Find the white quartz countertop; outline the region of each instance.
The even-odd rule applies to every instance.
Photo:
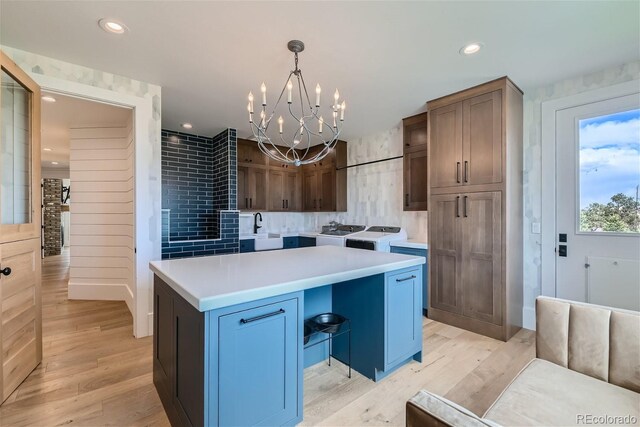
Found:
[[[390,243],[391,246],[400,247],[412,248],[419,249],[428,249],[428,245],[425,239],[407,239],[409,240],[399,241],[394,241]]]
[[[151,270],[196,308],[201,312],[269,297],[378,274],[423,264],[425,259],[421,257],[332,246],[320,246],[294,249],[156,261],[149,262]]]

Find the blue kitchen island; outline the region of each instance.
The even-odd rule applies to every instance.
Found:
[[[332,341],[331,356],[344,362],[350,361],[353,369],[377,382],[412,359],[422,361],[422,265],[427,260],[421,257],[330,246],[297,249],[158,261],[151,262],[150,267],[154,274],[154,382],[172,425],[207,426],[295,425],[303,419],[303,369],[329,357],[328,342],[312,343],[323,340],[320,332],[312,336],[305,345],[304,321],[325,312],[337,313],[350,320],[351,333],[338,336]]]

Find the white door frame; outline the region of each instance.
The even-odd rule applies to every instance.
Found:
[[[151,260],[160,259],[161,249],[160,239],[156,238],[161,232],[160,214],[155,214],[150,185],[150,169],[158,168],[158,177],[161,164],[153,165],[153,143],[150,139],[149,124],[153,117],[153,109],[152,100],[83,84],[34,73],[28,73],[43,90],[104,103],[132,108],[135,133],[135,146],[134,169],[135,173],[134,194],[134,227],[136,254],[135,252],[134,275],[136,281],[133,298],[133,335],[138,338],[152,334],[151,298],[153,279],[149,266]],[[157,224],[150,224],[152,218],[156,219]],[[156,200],[160,200],[159,193]]]
[[[542,157],[541,184],[542,191],[541,198],[541,223],[542,239],[541,270],[541,295],[555,297],[557,292],[556,285],[556,255],[555,251],[557,230],[556,225],[556,117],[558,111],[582,105],[635,94],[640,91],[640,79],[630,81],[548,101],[542,103],[541,140]]]

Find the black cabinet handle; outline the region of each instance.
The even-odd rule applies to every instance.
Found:
[[[253,318],[243,319],[245,318],[240,319],[240,323],[244,324],[252,322],[271,317],[281,314],[285,313],[285,310],[281,308],[277,311],[258,316],[252,317]]]
[[[456,179],[457,183],[461,183],[460,176],[460,166],[461,166],[460,162],[456,162]]]
[[[1,274],[7,276],[9,276],[11,274],[12,270],[10,267],[6,267],[1,270],[0,271]]]
[[[467,212],[468,207],[467,206],[468,200],[468,196],[464,196],[463,214],[463,215],[465,218],[468,217]]]
[[[411,275],[411,276],[401,279],[396,279],[396,282],[403,282],[409,280],[415,279],[416,277],[415,275]]]
[[[245,208],[248,208],[249,206],[248,198],[245,198]]]
[[[468,181],[468,161],[464,161],[464,182],[467,183]]]
[[[408,207],[409,205],[409,194],[407,194],[409,193],[405,194],[405,206]]]
[[[249,206],[251,209],[252,205],[252,198],[249,198]]]
[[[285,201],[283,198],[282,203],[282,207],[284,210],[285,206]]]
[[[460,196],[456,196],[456,206],[455,210],[456,214],[456,217],[460,217],[459,208],[459,204]]]

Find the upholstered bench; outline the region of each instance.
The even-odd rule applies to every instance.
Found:
[[[640,313],[636,312],[539,296],[536,302],[536,358],[529,363],[504,390],[483,416],[479,417],[462,407],[423,389],[406,403],[406,423],[408,427],[429,426],[561,426],[578,425],[640,425]]]

